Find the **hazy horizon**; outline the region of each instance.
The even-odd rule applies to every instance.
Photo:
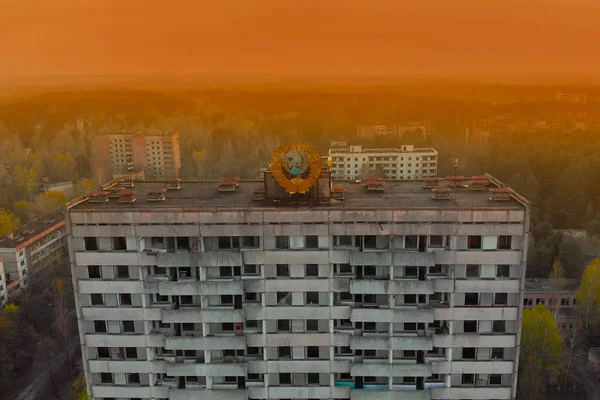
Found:
[[[224,0],[220,2],[182,0],[175,6],[155,0],[143,2],[129,0],[108,4],[102,0],[48,2],[40,0],[3,0],[0,4],[0,44],[3,50],[3,61],[0,65],[1,80],[54,79],[69,77],[80,77],[166,76],[277,77],[281,79],[327,77],[346,79],[351,77],[399,79],[431,77],[443,79],[545,81],[568,77],[568,81],[599,81],[600,55],[593,39],[600,36],[600,2],[592,0],[457,0],[453,2],[426,0],[418,2],[333,0],[324,3],[313,0],[298,2]]]

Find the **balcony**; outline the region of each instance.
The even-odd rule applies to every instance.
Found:
[[[247,394],[245,389],[238,389],[236,384],[234,389],[215,389],[217,388],[209,389],[170,389],[168,398],[171,400],[195,400],[199,399],[208,400],[247,400]]]
[[[432,323],[434,320],[434,310],[428,307],[420,308],[416,306],[406,306],[408,307],[396,308],[376,308],[372,309],[362,308],[352,308],[350,318],[353,322],[359,321],[368,322],[391,322],[395,323],[412,322]]]
[[[243,322],[242,310],[226,309],[219,310],[217,309],[196,309],[162,310],[160,318],[165,323],[212,323],[235,322]]]
[[[436,254],[445,252],[425,252],[401,250],[396,250],[393,252],[392,263],[393,266],[413,266],[417,265],[422,266],[432,266],[436,265]]]
[[[191,280],[169,281],[158,281],[158,291],[160,295],[225,295],[229,294],[234,295],[243,293],[243,284],[241,280],[226,280],[221,280],[199,281]]]
[[[356,389],[351,391],[351,400],[394,400],[398,399],[407,400],[431,400],[431,392],[428,390],[413,391],[403,390],[358,390]]]
[[[350,308],[347,306],[312,306],[308,305],[298,306],[271,306],[263,307],[259,305],[247,305],[244,310],[246,319],[262,320],[291,319],[350,319]]]
[[[504,334],[499,335],[489,334],[465,333],[458,333],[460,334],[448,335],[436,335],[432,336],[433,344],[436,347],[498,347],[506,347],[510,348],[516,346],[516,335]]]
[[[378,363],[364,363],[351,365],[351,376],[399,376],[426,377],[432,375],[432,368],[431,364],[401,363],[390,363],[386,361]]]
[[[240,350],[246,348],[244,336],[211,336],[201,337],[185,336],[181,337],[171,336],[166,336],[164,347],[169,350],[210,350],[233,349]]]
[[[172,376],[246,376],[246,367],[245,363],[228,363],[226,359],[216,360],[212,363],[208,364],[202,363],[186,363],[166,364],[166,374]]]
[[[434,281],[420,281],[415,279],[389,280],[358,279],[350,281],[350,293],[387,294],[407,293],[416,294],[434,294]]]
[[[516,320],[518,313],[518,307],[500,306],[478,307],[480,306],[454,306],[456,307],[436,308],[434,310],[434,315],[436,320]]]
[[[453,387],[449,388],[435,388],[431,389],[431,400],[457,400],[467,398],[475,400],[502,399],[511,399],[511,387]]]

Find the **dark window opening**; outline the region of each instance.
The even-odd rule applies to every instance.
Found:
[[[84,240],[85,250],[90,251],[97,251],[98,249],[98,241],[96,237],[85,237]]]
[[[305,239],[305,246],[307,249],[311,249],[318,248],[319,246],[318,240],[318,236],[306,236]]]
[[[482,237],[480,236],[468,236],[467,247],[469,249],[481,249],[482,245]]]
[[[127,250],[127,245],[126,238],[124,237],[113,237],[113,250],[121,251],[126,250]]]
[[[88,267],[88,277],[91,279],[100,279],[101,277],[101,271],[100,266],[90,265]]]

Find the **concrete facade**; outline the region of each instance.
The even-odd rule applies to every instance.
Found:
[[[307,208],[265,207],[246,198],[258,184],[240,183],[239,194],[218,194],[213,184],[182,183],[182,193],[158,206],[139,200],[135,204],[94,204],[84,199],[70,206],[67,221],[71,261],[84,366],[90,399],[279,399],[515,399],[529,223],[529,204],[517,195],[507,202],[491,202],[487,193],[463,191],[454,202],[436,203],[428,192],[413,190],[411,206],[386,203],[375,195],[368,201]],[[401,183],[388,190],[403,191]]]
[[[115,132],[99,134],[95,137],[92,172],[97,175],[101,173],[105,178],[128,173],[128,164],[133,162],[133,169],[137,172],[143,170],[147,177],[164,179],[178,177],[181,165],[178,133],[164,133],[159,131],[143,132]]]
[[[577,305],[576,300],[576,296],[580,281],[579,279],[564,279],[556,280],[535,278],[526,280],[523,304],[525,308],[531,308],[540,303],[545,305],[551,311],[555,317],[558,329],[564,332],[571,332],[575,326],[577,316],[576,309]]]
[[[359,179],[373,175],[377,169],[382,170],[388,179],[418,179],[437,176],[437,167],[438,155],[436,150],[429,148],[415,148],[410,144],[396,149],[392,148],[363,148],[359,146],[351,146],[344,148],[333,148],[329,150],[329,158],[331,162],[332,179]]]
[[[28,286],[28,275],[35,270],[48,267],[57,260],[58,257],[67,255],[67,238],[65,226],[65,217],[62,209],[40,217],[21,226],[15,231],[0,238],[0,256],[3,260],[5,281],[7,292],[7,299],[18,294],[21,289]]]
[[[1,257],[0,258],[0,307],[3,307],[8,301],[7,285],[3,261]]]

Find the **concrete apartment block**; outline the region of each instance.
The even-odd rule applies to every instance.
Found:
[[[173,400],[230,399],[412,399],[515,399],[529,224],[529,203],[514,192],[500,202],[486,190],[472,190],[466,186],[454,187],[450,200],[436,200],[420,181],[388,183],[385,192],[372,193],[361,186],[351,186],[343,201],[313,206],[279,205],[256,200],[267,185],[262,181],[241,181],[232,192],[218,192],[216,182],[182,182],[180,189],[166,192],[166,201],[150,202],[143,197],[148,190],[161,187],[161,183],[136,183],[137,198],[134,203],[80,199],[69,206],[67,223],[81,345],[90,399],[169,399]],[[502,184],[488,175],[492,188]]]

